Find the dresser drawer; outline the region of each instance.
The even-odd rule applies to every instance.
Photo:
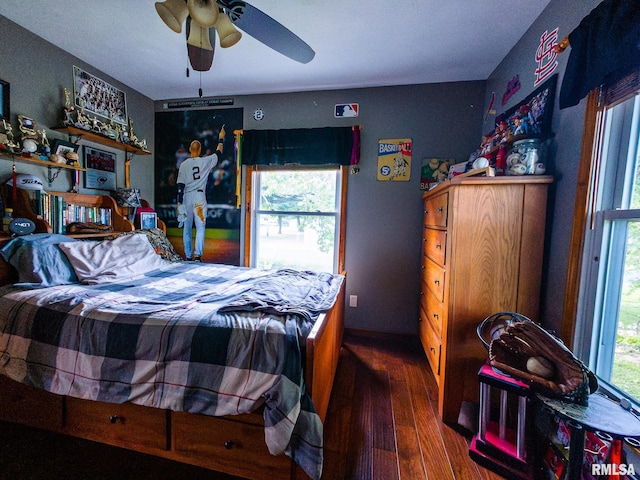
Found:
[[[427,257],[424,260],[424,267],[423,278],[427,288],[433,293],[438,301],[443,302],[444,300],[445,276],[445,269],[437,264],[432,260]]]
[[[430,258],[440,265],[442,266],[446,265],[446,240],[447,232],[445,231],[426,228],[424,230],[424,253]]]
[[[63,397],[43,390],[14,381],[0,374],[0,420],[22,424],[44,429],[58,431],[62,429],[63,411]]]
[[[436,380],[439,381],[440,371],[441,347],[441,338],[433,329],[430,323],[426,318],[426,313],[421,309],[420,338],[429,363]]]
[[[173,411],[171,418],[173,443],[176,454],[188,458],[198,458],[198,464],[207,468],[229,472],[246,478],[289,478],[291,467],[291,460],[284,454],[276,456],[270,454],[266,445],[263,423],[260,415],[250,414],[228,417],[210,417]]]
[[[70,397],[66,397],[66,412],[65,433],[100,442],[132,449],[155,450],[167,450],[168,446],[167,421],[167,414],[165,410],[146,407],[128,403],[124,404],[117,404],[98,402]]]
[[[442,328],[445,312],[445,306],[442,302],[437,300],[431,291],[423,284],[421,294],[421,303],[420,305],[424,320],[430,323],[433,330],[438,336],[442,336]]]
[[[447,227],[447,216],[448,194],[447,192],[425,200],[424,219],[424,225],[428,226],[443,227]]]

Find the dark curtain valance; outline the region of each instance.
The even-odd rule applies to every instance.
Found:
[[[335,127],[300,129],[263,130],[244,130],[242,136],[242,163],[246,165],[281,165],[290,164],[309,165],[351,165],[359,162],[359,140],[360,126],[354,127]]]
[[[604,84],[613,84],[637,68],[640,63],[640,6],[637,1],[617,0],[605,0],[590,12],[568,36],[571,49],[560,93],[559,102],[560,109],[577,105],[592,89]]]

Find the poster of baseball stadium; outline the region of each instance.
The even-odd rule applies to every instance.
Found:
[[[240,210],[236,205],[236,163],[233,131],[243,129],[243,108],[211,108],[210,109],[172,110],[156,112],[155,121],[155,208],[158,215],[167,225],[167,235],[179,254],[186,258],[212,263],[240,264]],[[217,162],[210,171],[206,169],[206,182],[198,178],[197,193],[204,191],[206,198],[206,208],[203,252],[198,251],[197,229],[200,222],[194,221],[192,225],[192,248],[183,241],[184,217],[179,216],[178,203],[187,205],[189,188],[180,182],[184,196],[179,196],[178,175],[181,164],[193,156],[206,157],[215,153],[218,157]],[[221,143],[221,130],[224,126],[224,133]],[[194,151],[196,145],[199,150]]]

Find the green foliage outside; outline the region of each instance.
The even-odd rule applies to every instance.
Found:
[[[636,288],[629,293],[623,294],[621,304],[615,354],[611,382],[640,402],[640,289]]]
[[[628,225],[626,250],[625,255],[625,271],[624,282],[620,305],[614,362],[611,381],[615,385],[640,401],[640,221],[631,221]],[[630,209],[640,209],[640,163],[637,168],[634,185],[634,189]]]
[[[261,177],[260,200],[260,210],[267,210],[289,212],[336,212],[336,172],[332,170],[318,170],[314,171],[304,170],[289,170],[285,171],[262,172]],[[277,215],[280,231],[284,221],[295,219],[299,231],[303,232],[306,228],[316,230],[319,252],[328,253],[334,245],[335,222],[333,217],[311,216]]]

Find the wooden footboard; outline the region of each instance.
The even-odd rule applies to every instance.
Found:
[[[113,404],[60,396],[15,382],[0,375],[0,420],[27,425],[125,448],[250,479],[269,480],[276,478],[304,479],[308,477],[285,455],[271,456],[264,441],[264,425],[261,412],[235,416],[217,417],[169,411],[131,404]],[[342,341],[345,282],[334,306],[319,318],[306,342],[305,380],[320,418],[325,420]],[[0,280],[6,283],[14,274],[0,258]]]
[[[322,315],[315,325],[307,339],[306,346],[306,384],[313,400],[316,411],[324,423],[327,411],[334,379],[337,367],[344,328],[344,306],[345,282],[343,282],[340,293],[333,308]]]

